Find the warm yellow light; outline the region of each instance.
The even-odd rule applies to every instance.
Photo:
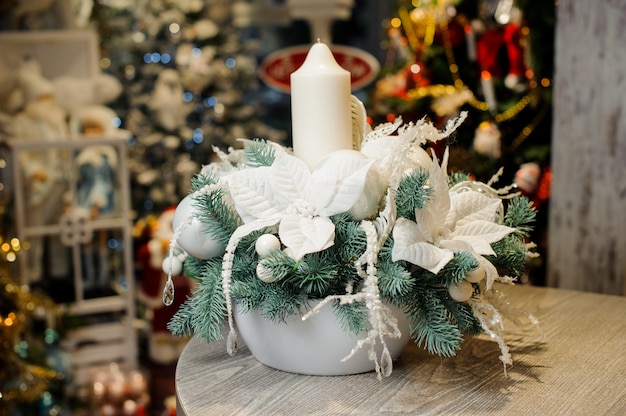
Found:
[[[177,34],[180,30],[180,25],[176,23],[171,23],[169,26],[169,31],[173,34]]]
[[[100,60],[100,65],[101,69],[106,69],[110,68],[111,64],[111,60],[110,59],[105,57]]]
[[[413,64],[412,66],[411,64],[410,70],[413,74],[417,74],[420,73],[421,69],[421,67],[417,64]]]
[[[15,253],[13,252],[9,252],[11,253],[7,253],[6,258],[7,261],[10,262],[14,262],[16,259],[17,258]]]
[[[453,73],[453,74],[458,72],[458,66],[455,64],[451,64],[449,68],[451,73]]]
[[[1,250],[5,252],[7,252],[9,251],[11,247],[10,244],[5,242],[0,247]]]
[[[20,241],[17,237],[13,237],[10,242],[12,247],[15,249],[19,249],[21,245]]]
[[[541,83],[542,87],[546,88],[550,86],[551,82],[550,79],[546,78],[542,78],[541,81]]]
[[[401,26],[401,21],[399,18],[395,17],[396,18],[392,18],[390,22],[391,27],[396,28],[400,28]]]

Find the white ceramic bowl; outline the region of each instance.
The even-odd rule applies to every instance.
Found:
[[[241,313],[235,308],[235,319],[239,334],[255,358],[262,363],[270,367],[287,372],[310,375],[345,375],[362,373],[375,370],[375,363],[368,358],[369,344],[364,345],[352,358],[344,362],[340,361],[348,355],[365,334],[351,335],[345,332],[335,318],[332,304],[328,303],[318,313],[303,321],[300,314],[288,317],[286,323],[274,323],[262,317],[259,311],[252,311],[248,313]],[[398,326],[403,335],[399,339],[385,338],[386,343],[392,359],[396,359],[410,340],[407,318],[400,309],[390,306],[398,321]],[[382,348],[379,341],[376,349],[379,360],[383,349]],[[316,303],[311,302],[311,308]]]

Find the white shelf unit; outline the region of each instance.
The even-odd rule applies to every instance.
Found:
[[[135,327],[135,293],[132,242],[132,226],[127,141],[122,138],[86,138],[81,140],[37,141],[21,141],[3,142],[1,147],[7,161],[5,182],[7,186],[4,191],[12,193],[16,236],[23,242],[38,238],[60,238],[62,233],[66,233],[64,244],[69,247],[73,292],[73,301],[63,304],[65,314],[85,324],[70,331],[64,340],[64,346],[70,357],[72,368],[72,382],[78,386],[84,386],[90,381],[94,371],[117,361],[122,369],[129,371],[138,368],[138,345]],[[80,151],[91,146],[110,146],[115,149],[118,159],[116,175],[116,200],[113,212],[93,219],[83,217],[78,221],[73,220],[71,214],[77,187],[78,173],[74,158]],[[64,194],[65,213],[59,218],[44,224],[30,225],[32,212],[28,207],[24,169],[20,162],[22,156],[30,152],[50,152],[63,158],[60,175],[65,183]],[[111,234],[119,244],[107,258],[113,259],[109,276],[110,290],[102,297],[85,297],[83,256],[86,242],[75,234],[96,234],[103,231]],[[24,253],[18,257],[19,278],[22,284],[31,284],[32,258]]]

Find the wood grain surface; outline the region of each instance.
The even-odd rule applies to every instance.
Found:
[[[526,286],[504,287],[511,304],[535,315],[540,321],[541,334],[530,324],[506,322],[507,340],[515,363],[507,368],[507,377],[499,360],[500,350],[495,342],[485,337],[478,337],[467,341],[456,357],[446,358],[430,355],[411,343],[395,363],[392,375],[379,381],[374,373],[338,377],[306,376],[282,372],[262,365],[253,358],[244,345],[234,357],[227,356],[224,342],[205,343],[192,339],[179,359],[176,375],[179,415],[197,416],[208,415],[446,415],[626,415],[626,298],[614,296]]]

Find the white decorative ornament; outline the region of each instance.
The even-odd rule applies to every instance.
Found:
[[[459,302],[464,302],[468,300],[471,296],[473,292],[473,287],[470,282],[464,281],[459,282],[455,282],[451,284],[448,288],[448,292],[453,299]]]
[[[262,234],[257,240],[255,244],[255,249],[257,253],[260,257],[266,257],[273,250],[280,249],[280,241],[275,235],[271,234]]]
[[[465,275],[465,280],[466,280],[471,283],[478,283],[484,279],[486,275],[486,272],[484,268],[480,265],[477,268],[472,270]]]
[[[199,259],[210,259],[224,254],[225,250],[225,245],[212,239],[208,233],[204,230],[205,226],[197,217],[196,209],[193,206],[194,201],[191,196],[187,196],[181,200],[176,209],[173,220],[173,229],[177,230],[185,221],[189,221],[189,224],[183,228],[181,233],[177,240],[178,245],[186,251],[190,255]]]
[[[260,261],[257,265],[256,270],[257,277],[262,281],[266,283],[271,283],[276,281],[277,279],[271,272],[271,271],[264,266]]]
[[[414,169],[418,168],[422,168],[427,171],[429,170],[432,163],[431,157],[426,150],[419,146],[413,146],[407,151],[406,158],[406,167]]]
[[[171,256],[166,256],[162,263],[162,270],[167,274],[171,273],[172,276],[176,276],[181,274],[183,270],[183,263],[178,257],[174,256],[170,257]]]

